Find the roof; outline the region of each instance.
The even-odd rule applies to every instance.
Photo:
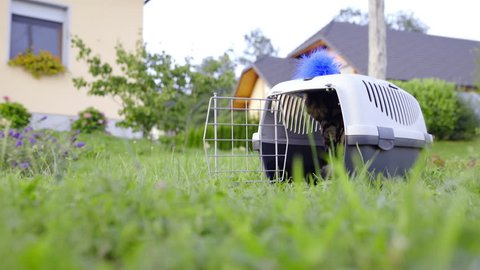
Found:
[[[261,76],[268,87],[272,87],[281,82],[292,79],[296,67],[297,59],[293,58],[282,58],[269,56],[265,56],[254,63],[243,71],[238,82],[234,96],[237,97],[250,97],[258,77]],[[236,101],[233,107],[242,107],[244,106],[242,101]]]
[[[463,86],[474,86],[477,55],[475,50],[480,48],[480,42],[476,41],[443,37],[405,31],[387,30],[387,80],[410,80],[416,78],[437,78]],[[348,23],[332,21],[290,53],[287,58],[265,57],[255,62],[242,73],[235,93],[235,97],[250,97],[258,77],[262,78],[270,88],[279,82],[291,80],[296,66],[296,58],[318,47],[326,47],[332,49],[352,67],[356,73],[367,75],[368,71],[368,26],[364,26]]]
[[[240,77],[235,96],[242,97],[250,97],[250,92],[241,93],[242,88],[249,87],[253,89],[256,79],[260,75],[267,85],[270,88],[279,83],[288,80],[292,79],[296,68],[296,64],[298,60],[294,58],[283,58],[268,56],[266,56],[258,60],[254,63],[243,71]]]
[[[387,30],[387,79],[405,80],[434,77],[464,86],[474,86],[474,74],[476,67],[476,61],[478,57],[475,52],[475,48],[480,48],[480,42],[476,41],[435,36],[415,32]],[[332,21],[289,54],[288,57],[296,57],[308,51],[308,47],[321,41],[341,56],[360,74],[368,74],[368,25],[363,26],[349,23]]]
[[[257,72],[265,81],[270,88],[279,83],[285,81],[285,79],[289,80],[292,79],[295,71],[298,60],[294,58],[283,58],[273,57],[267,56],[254,63],[253,67]]]

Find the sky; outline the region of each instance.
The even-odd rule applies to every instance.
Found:
[[[278,49],[278,56],[284,57],[330,22],[339,13],[341,9],[350,7],[368,13],[368,0],[334,0],[330,1],[314,0],[297,0],[293,1],[277,0],[244,0],[240,1],[216,0],[151,0],[144,7],[144,16],[143,35],[149,51],[160,53],[164,51],[180,62],[187,57],[192,57],[194,62],[198,63],[203,59],[210,56],[218,57],[231,48],[237,56],[241,55],[246,46],[243,36],[255,29],[260,29],[266,37],[271,39],[273,46]],[[429,27],[427,34],[480,41],[480,17],[475,0],[385,0],[385,11],[386,15],[400,11],[412,11],[414,16]]]

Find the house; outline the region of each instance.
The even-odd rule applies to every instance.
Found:
[[[61,130],[69,129],[70,121],[76,118],[79,112],[90,106],[94,107],[105,113],[106,117],[110,120],[107,129],[115,135],[130,135],[129,131],[118,129],[114,126],[115,122],[121,119],[117,112],[120,107],[119,102],[110,97],[100,97],[88,96],[85,90],[78,90],[73,86],[72,77],[89,77],[86,64],[77,62],[76,57],[77,50],[72,48],[70,43],[73,36],[78,36],[92,49],[93,53],[101,55],[102,59],[111,63],[115,63],[115,45],[120,43],[128,50],[134,50],[136,41],[140,40],[143,21],[143,8],[144,2],[140,0],[80,0],[0,0],[0,34],[2,38],[0,44],[0,96],[8,96],[12,101],[21,102],[33,115],[34,121],[47,115],[47,120],[40,125]],[[66,69],[65,73],[52,76],[45,76],[37,79],[21,68],[9,66],[8,61],[33,46],[33,51],[46,50],[59,57]]]
[[[410,80],[416,78],[437,78],[454,83],[461,87],[472,88],[475,84],[475,75],[477,54],[476,50],[480,48],[480,42],[467,40],[428,35],[414,32],[387,30],[387,80]],[[295,49],[286,58],[268,57],[260,59],[244,70],[239,80],[234,95],[236,97],[245,97],[264,98],[271,87],[280,82],[292,79],[298,58],[308,54],[314,50],[325,49],[333,55],[342,66],[341,73],[347,73],[368,74],[368,26],[364,26],[348,23],[332,21]],[[238,107],[243,107],[247,105],[238,100],[233,106]],[[251,101],[248,106],[255,106],[255,102]]]

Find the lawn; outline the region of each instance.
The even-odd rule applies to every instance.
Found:
[[[296,182],[291,184],[241,183],[209,178],[203,150],[174,148],[142,140],[125,140],[96,135],[83,137],[87,144],[86,152],[70,166],[66,174],[55,177],[39,176],[24,178],[13,172],[2,172],[0,183],[0,269],[480,269],[480,140],[465,142],[436,142],[428,149],[408,178],[374,181],[361,174],[349,178],[337,161],[333,178],[315,185]]]

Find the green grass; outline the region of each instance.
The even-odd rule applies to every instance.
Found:
[[[188,149],[172,149],[142,140],[128,141],[97,135],[84,138],[91,148],[79,161],[73,162],[66,175],[59,179],[45,176],[24,179],[12,172],[3,172],[0,183],[0,269],[480,269],[480,165],[477,161],[480,150],[480,140],[468,142],[435,142],[406,180],[397,179],[372,182],[363,174],[349,178],[341,166],[336,162],[333,179],[311,186],[298,181],[291,184],[239,183],[209,178],[203,151]]]

